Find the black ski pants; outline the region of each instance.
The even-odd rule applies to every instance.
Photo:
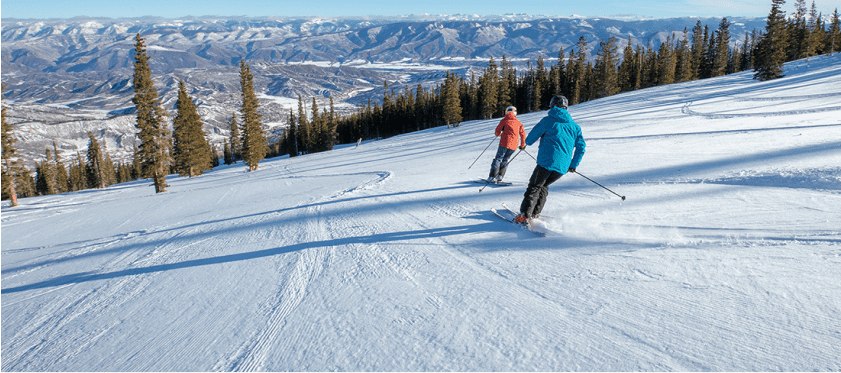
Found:
[[[548,187],[563,175],[556,171],[551,171],[537,164],[529,181],[529,184],[520,207],[520,212],[531,218],[532,217],[540,214],[546,202],[548,195]]]

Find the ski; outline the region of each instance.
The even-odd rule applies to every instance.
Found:
[[[514,183],[504,181],[489,183],[488,183],[486,178],[484,178],[478,177],[475,181],[476,183],[492,185],[503,186],[509,186],[513,184]]]
[[[511,209],[506,203],[502,203],[502,206],[507,210],[516,216],[518,213]],[[550,216],[545,215],[541,214],[541,217],[547,219],[552,219],[552,217]],[[533,222],[534,220],[539,219],[534,217],[532,218]]]
[[[534,227],[530,225],[526,225],[514,222],[513,217],[517,215],[504,204],[502,206],[506,209],[499,212],[496,208],[491,208],[492,213],[493,213],[498,217],[510,223],[520,227],[536,234],[542,237],[546,237],[547,235],[546,233],[534,229]],[[506,215],[511,215],[511,217],[507,217],[502,214],[506,212]]]

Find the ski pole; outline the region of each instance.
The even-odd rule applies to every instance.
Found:
[[[607,188],[595,181],[576,171],[572,171],[575,173],[581,176],[599,186],[618,196],[624,201],[627,198],[624,196],[622,196],[618,194]]]
[[[605,187],[597,182],[576,171],[573,172],[581,176],[599,186],[618,196],[624,201],[627,198],[624,196],[622,196]],[[533,158],[534,158],[536,162],[536,158],[532,155],[530,153],[526,152],[528,154]]]
[[[537,161],[537,159],[527,151],[524,149],[522,150],[526,152],[526,154],[527,154],[531,157],[536,161]]]
[[[468,167],[468,171],[476,162],[481,156],[496,140],[496,135],[495,137],[488,146],[484,149],[473,163]]]
[[[507,167],[524,149],[522,149],[514,155],[511,159],[502,166],[499,168],[507,168]],[[490,181],[487,181],[485,185],[481,188],[480,188],[479,192],[482,192],[490,183]]]

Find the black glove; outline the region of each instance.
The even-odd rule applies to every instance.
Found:
[[[574,173],[576,172],[576,168],[572,167],[569,167],[568,172]]]
[[[524,145],[519,147],[520,150],[523,150],[527,147]]]

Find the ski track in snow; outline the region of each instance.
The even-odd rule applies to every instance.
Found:
[[[286,318],[306,296],[307,288],[313,279],[319,276],[329,258],[332,248],[318,248],[299,251],[298,257],[291,274],[285,281],[272,305],[268,306],[263,317],[268,320],[265,326],[251,335],[245,344],[239,347],[233,356],[216,364],[213,370],[222,371],[264,371],[270,369],[266,365],[266,360],[270,351],[276,345],[279,331],[283,328]],[[329,236],[331,231],[343,231],[348,223],[332,228],[327,228],[319,206],[308,206],[298,218],[305,223],[303,228],[291,234],[307,243]],[[393,175],[390,171],[373,173],[378,177],[370,181],[321,198],[322,202],[347,196],[360,191],[370,189],[385,182]],[[315,178],[331,176],[351,176],[346,174],[330,174],[332,175],[290,176],[301,178]],[[352,175],[370,175],[370,173],[355,173]]]
[[[838,134],[838,57],[788,64],[786,79],[754,83],[748,73],[628,93],[571,107],[588,141],[580,171],[625,196],[626,201],[570,173],[551,186],[549,201],[536,225],[549,236],[542,238],[493,217],[490,207],[518,205],[535,162],[523,154],[505,176],[516,184],[478,192],[469,166],[488,143],[497,120],[466,122],[455,128],[436,128],[323,153],[264,161],[256,172],[246,172],[241,164],[223,167],[193,179],[171,177],[169,192],[154,196],[145,180],[99,190],[23,199],[19,208],[2,207],[3,371],[65,370],[242,371],[424,371],[839,370],[841,262],[841,138]],[[545,113],[520,115],[528,131]],[[493,154],[485,154],[474,166],[483,173]]]

